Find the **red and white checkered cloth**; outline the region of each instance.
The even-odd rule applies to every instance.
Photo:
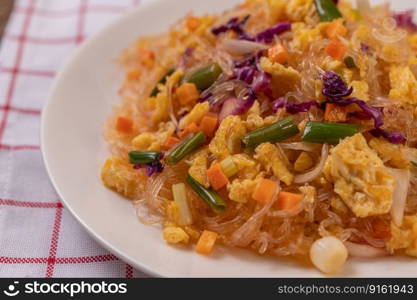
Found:
[[[44,103],[55,74],[75,48],[86,38],[122,14],[145,0],[16,0],[12,15],[0,45],[0,277],[143,277],[147,275],[137,271],[105,250],[94,241],[63,207],[47,176],[42,160],[39,145],[40,112]]]

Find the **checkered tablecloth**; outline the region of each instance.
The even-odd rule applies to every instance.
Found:
[[[145,1],[131,0],[15,0],[15,6],[0,46],[0,277],[142,277],[146,275],[134,269],[108,252],[96,243],[73,218],[62,205],[48,178],[42,161],[39,144],[40,113],[55,75],[64,62],[83,40],[122,14]]]

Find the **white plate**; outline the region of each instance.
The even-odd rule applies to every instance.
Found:
[[[195,254],[191,249],[167,246],[161,237],[161,232],[159,228],[142,225],[137,219],[131,203],[103,187],[99,177],[99,170],[108,153],[106,145],[102,137],[102,127],[106,117],[110,114],[112,105],[119,101],[117,93],[122,77],[118,65],[112,60],[125,48],[139,36],[158,33],[165,30],[178,19],[190,11],[200,14],[218,12],[233,6],[238,1],[232,0],[212,0],[208,1],[184,0],[159,0],[141,5],[137,10],[125,16],[118,21],[84,43],[57,76],[43,113],[41,132],[42,149],[45,163],[52,182],[65,205],[79,222],[105,247],[117,256],[138,268],[153,275],[171,277],[318,277],[322,275],[312,267],[304,267],[289,260],[270,257],[262,257],[247,251],[219,247],[210,258]],[[388,258],[390,259],[366,260],[352,259],[348,263],[342,276],[416,276],[417,260],[402,258]],[[409,8],[415,5],[413,0],[396,1],[395,7]]]

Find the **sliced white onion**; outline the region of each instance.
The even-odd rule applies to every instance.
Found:
[[[304,174],[299,175],[295,176],[294,181],[294,183],[298,184],[302,184],[310,182],[317,178],[322,172],[323,169],[329,153],[328,146],[327,144],[324,144],[322,148],[320,161],[314,169]]]
[[[234,110],[235,110],[239,102],[239,99],[235,98],[230,98],[232,99],[227,99],[224,103],[222,107],[222,109],[219,114],[219,122],[221,122],[227,117],[230,115],[232,115]]]
[[[252,53],[261,50],[265,50],[269,48],[269,46],[260,43],[243,40],[229,39],[224,42],[224,47],[226,51],[237,54],[243,54]]]
[[[369,245],[366,245],[358,244],[346,241],[344,244],[346,247],[349,253],[349,255],[359,257],[367,257],[365,258],[380,257],[386,256],[389,254],[385,249],[373,247]]]
[[[409,187],[411,175],[410,171],[405,169],[390,169],[390,171],[394,177],[396,186],[395,187],[393,197],[393,201],[391,209],[391,216],[395,225],[401,227],[403,220],[404,213]]]
[[[316,150],[316,147],[313,145],[303,142],[295,142],[291,143],[280,143],[279,145],[284,149],[292,150],[296,150],[303,151],[312,152]]]

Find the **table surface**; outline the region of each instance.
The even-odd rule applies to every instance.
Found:
[[[0,11],[0,40],[1,38],[2,34],[6,25],[12,9],[14,0],[1,0]]]

